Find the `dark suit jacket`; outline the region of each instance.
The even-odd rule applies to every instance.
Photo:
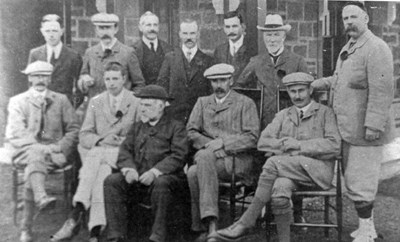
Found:
[[[79,78],[80,71],[82,66],[82,59],[78,52],[68,47],[63,44],[59,58],[56,61],[54,68],[51,78],[51,82],[48,87],[51,90],[67,95],[68,99],[73,103],[76,108],[83,100],[83,96],[79,91],[75,93],[76,95],[73,101],[73,88],[76,87],[76,82]],[[47,53],[46,44],[31,50],[29,55],[28,64],[34,62],[38,60],[47,62]]]
[[[180,47],[171,52],[167,54],[161,68],[157,82],[159,85],[163,86],[174,99],[170,108],[170,113],[178,120],[185,122],[188,120],[190,113],[199,96],[211,95],[211,83],[204,77],[204,72],[212,63],[212,58],[205,54],[199,49],[189,64]]]
[[[249,62],[250,59],[253,55],[247,47],[247,42],[245,37],[243,44],[237,51],[234,57],[231,56],[230,51],[229,45],[229,41],[226,42],[218,46],[217,47],[214,52],[214,64],[222,63],[226,63],[234,66],[235,70],[233,77],[234,77],[234,81],[236,82],[239,76]]]
[[[188,144],[186,128],[181,122],[174,120],[165,115],[164,114],[155,126],[151,126],[147,123],[139,122],[134,123],[125,140],[120,147],[117,164],[119,169],[126,168],[134,168],[140,175],[154,167],[164,174],[172,174],[182,172],[185,164],[188,152]]]
[[[144,44],[142,40],[140,40],[136,42],[131,46],[135,49],[136,55],[139,61],[140,68],[143,69],[143,46]],[[162,46],[161,47],[163,51],[165,55],[166,54],[173,51],[173,49],[171,45],[170,45],[166,42],[160,39],[158,39],[158,46]]]
[[[283,76],[295,72],[307,72],[307,65],[303,57],[291,52],[285,48],[275,65],[273,62],[267,51],[251,58],[249,63],[238,78],[237,85],[243,87],[257,87],[264,86],[264,96],[262,122],[261,129],[265,128],[273,119],[277,111],[276,95],[278,86],[285,88],[281,80]]]

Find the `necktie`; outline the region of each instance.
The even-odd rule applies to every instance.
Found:
[[[116,98],[112,98],[111,105],[112,112],[114,115],[117,111],[117,102]]]
[[[46,103],[44,99],[42,98],[40,98],[41,114],[40,122],[40,126],[39,131],[37,135],[38,139],[42,139],[42,132],[43,134],[45,120],[44,119]]]
[[[300,110],[300,116],[299,114],[300,119],[303,119],[304,115],[303,110]]]
[[[191,53],[189,50],[186,55],[186,57],[189,63],[190,63],[191,59]]]
[[[112,53],[111,49],[108,49],[108,48],[104,50],[104,52],[103,59],[108,58],[111,54]]]
[[[272,59],[273,59],[273,62],[275,65],[279,57],[279,55],[275,56],[276,55],[269,54]]]
[[[55,54],[55,50],[53,50],[52,53],[50,60],[50,64],[52,64],[54,66],[56,62]]]
[[[150,47],[151,51],[155,53],[156,52],[154,47],[154,43],[152,42],[150,42],[151,49]]]
[[[236,53],[236,47],[234,46],[233,45],[231,55],[234,57]]]

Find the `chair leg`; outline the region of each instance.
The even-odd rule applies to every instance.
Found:
[[[272,225],[271,227],[272,219],[272,212],[271,208],[270,203],[267,203],[265,209],[265,221],[266,237],[266,241],[269,242],[271,241],[271,235]]]
[[[330,201],[328,196],[324,197],[325,202],[324,203],[324,223],[327,224],[329,223],[329,206]],[[329,228],[325,228],[324,231],[325,236],[326,238],[329,237]]]
[[[18,214],[18,187],[19,183],[18,178],[18,172],[16,168],[14,166],[13,168],[12,173],[13,179],[12,186],[12,190],[13,208],[13,217],[14,225],[17,226],[18,226],[17,218]]]
[[[230,196],[230,211],[231,223],[233,223],[235,219],[236,211],[235,212],[236,207],[235,194],[235,186],[233,185],[232,189],[231,187]]]
[[[337,228],[338,238],[338,242],[341,242],[342,240],[343,222],[343,208],[342,197],[340,196],[336,196],[336,201],[337,219]]]

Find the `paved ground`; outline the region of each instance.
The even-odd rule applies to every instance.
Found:
[[[385,181],[380,184],[379,194],[377,198],[375,213],[375,218],[377,230],[384,237],[376,241],[395,242],[400,242],[400,176]],[[18,229],[14,225],[12,219],[11,188],[11,169],[9,165],[0,164],[0,171],[0,202],[0,242],[11,242],[18,241]],[[55,232],[62,224],[66,217],[67,211],[61,201],[52,212],[39,215],[34,228],[36,242],[44,242],[49,241],[49,236]],[[297,233],[292,232],[292,241],[304,241],[311,242],[315,241],[322,242],[331,242],[336,241],[336,232],[332,232],[329,238],[325,240],[322,229],[309,229],[306,234],[297,232]],[[349,200],[344,198],[344,241],[351,241],[348,234],[357,227],[357,221],[353,207]],[[254,241],[265,241],[265,233],[263,228],[259,227],[254,235],[242,240],[247,242]],[[88,234],[86,230],[82,229],[81,233],[72,241],[79,242],[86,241]],[[319,205],[321,201],[313,199],[307,206],[311,207],[315,207]],[[48,183],[58,184],[61,177],[53,177]],[[146,236],[143,229],[141,235],[136,241],[143,241]],[[189,241],[185,236],[183,239],[175,239],[175,241]],[[227,221],[222,221],[220,226],[227,226]],[[222,217],[227,217],[226,213],[223,213]],[[308,218],[311,219],[315,216],[312,216]],[[273,241],[277,241],[275,237]]]

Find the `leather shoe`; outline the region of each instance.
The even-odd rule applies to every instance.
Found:
[[[37,202],[36,203],[36,207],[37,205],[38,209],[40,212],[48,210],[54,209],[54,206],[55,208],[57,198],[48,196],[47,195],[43,197]]]
[[[78,233],[80,229],[81,215],[78,220],[79,221],[75,221],[75,220],[71,218],[67,219],[62,228],[53,235],[51,236],[51,240],[52,242],[61,241],[63,240],[70,239]]]
[[[33,238],[31,232],[27,230],[22,230],[21,233],[20,238],[20,242],[32,242],[33,240]]]
[[[98,238],[96,237],[90,237],[89,240],[89,242],[99,242]]]
[[[218,237],[222,239],[224,241],[236,241],[239,239],[240,239],[249,233],[249,228],[245,227],[242,223],[238,222],[237,222],[232,225],[224,229],[220,230],[217,231],[217,232],[219,236]]]
[[[294,223],[307,223],[307,222],[304,216],[300,215],[295,215],[293,216],[294,218]],[[304,233],[308,231],[308,228],[306,227],[297,227],[295,228],[299,229],[304,232]]]
[[[204,231],[194,231],[196,232],[192,232],[190,241],[195,242],[205,242],[207,238],[207,235],[208,233]]]

